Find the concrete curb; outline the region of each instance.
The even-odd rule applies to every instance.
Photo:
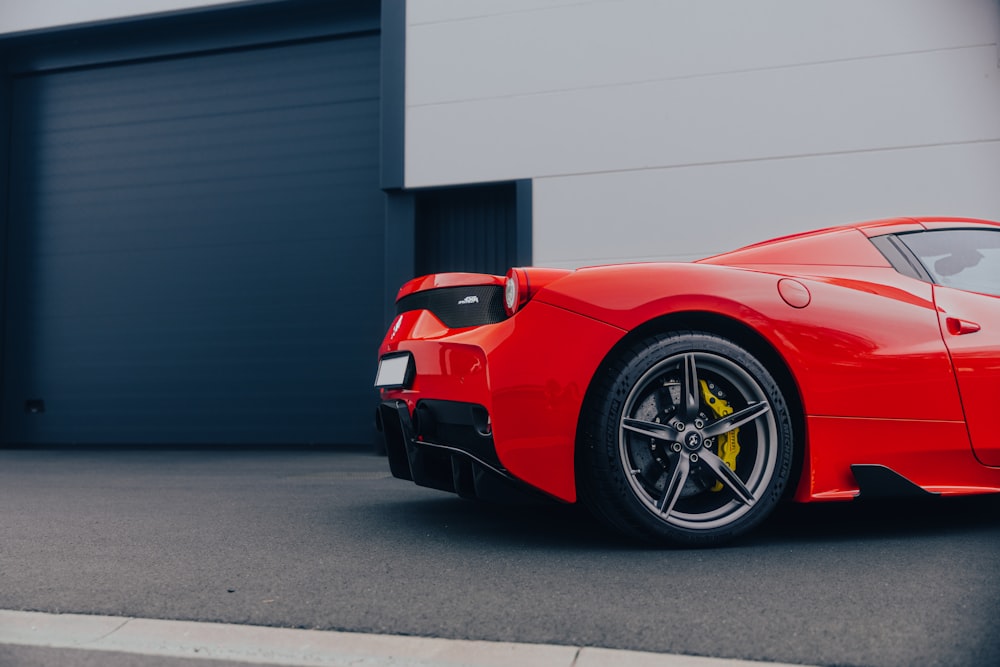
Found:
[[[263,665],[312,666],[415,667],[507,667],[595,667],[613,664],[617,667],[759,667],[765,664],[777,667],[795,667],[789,665],[585,647],[411,637],[277,628],[219,623],[210,623],[72,614],[57,614],[0,610],[0,644],[83,650],[108,651],[150,656],[238,661]]]

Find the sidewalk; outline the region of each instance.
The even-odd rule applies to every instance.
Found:
[[[119,663],[147,667],[178,667],[202,660],[209,667],[242,664],[305,667],[458,667],[599,667],[609,665],[617,667],[752,667],[786,665],[586,647],[438,639],[278,628],[229,624],[128,618],[124,617],[8,611],[0,610],[0,663],[7,667],[31,664],[91,664],[87,654],[103,653],[102,663],[112,662],[106,657],[115,654],[124,659]]]

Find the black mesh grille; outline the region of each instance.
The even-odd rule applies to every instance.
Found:
[[[504,304],[503,287],[498,285],[476,285],[478,286],[441,288],[411,294],[397,301],[397,314],[414,310],[424,309],[430,311],[449,328],[461,328],[496,323],[506,319]]]

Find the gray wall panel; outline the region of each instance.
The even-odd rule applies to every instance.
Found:
[[[606,262],[690,258],[732,249],[734,245],[829,224],[901,214],[940,214],[995,218],[1000,216],[1000,161],[995,157],[1000,146],[1000,4],[995,0],[757,0],[583,2],[578,0],[424,0],[407,5],[405,186],[412,188],[533,179],[533,261],[567,267]]]

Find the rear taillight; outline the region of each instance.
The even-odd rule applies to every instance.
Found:
[[[508,316],[515,314],[531,299],[540,291],[554,281],[573,272],[566,269],[552,269],[528,267],[510,269],[506,275],[504,286],[504,300],[505,310]]]
[[[504,292],[505,310],[508,316],[510,316],[517,312],[527,301],[529,297],[529,287],[526,272],[522,269],[513,268],[508,271],[505,279]]]

